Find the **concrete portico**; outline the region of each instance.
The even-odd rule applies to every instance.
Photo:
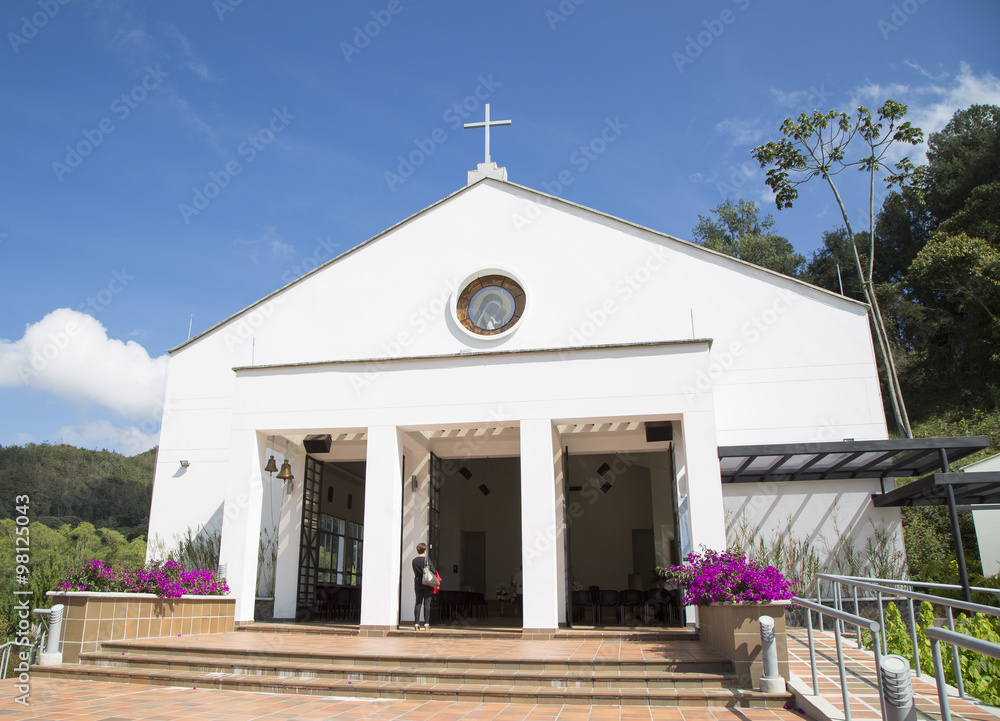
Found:
[[[611,459],[607,476],[613,480],[626,475],[641,456],[628,452],[669,453],[671,442],[646,442],[641,420],[576,419],[572,422],[544,418],[446,429],[373,426],[360,433],[318,428],[300,436],[327,434],[336,439],[363,434],[364,443],[346,441],[341,455],[334,440],[330,453],[318,457],[330,462],[358,459],[359,452],[365,460],[364,562],[366,569],[399,569],[393,573],[366,574],[361,596],[361,625],[374,629],[391,627],[408,618],[412,602],[409,564],[415,543],[428,540],[428,493],[431,455],[440,453],[453,469],[488,459],[511,458],[520,466],[518,484],[520,503],[501,512],[519,514],[520,534],[511,553],[523,565],[524,629],[552,630],[566,624],[567,576],[565,515],[580,518],[598,491],[567,498],[563,464],[564,448],[572,459],[595,457]],[[301,513],[282,515],[288,524],[278,549],[277,576],[285,581],[276,585],[275,614],[277,618],[296,618],[296,574],[300,559]],[[670,496],[676,493],[668,468],[655,469],[655,493]],[[277,502],[293,509],[301,503],[301,485]],[[295,446],[301,437],[273,429],[257,437],[288,438]],[[440,569],[447,585],[458,586],[458,577],[448,568]],[[671,518],[669,538],[660,537],[658,547],[667,547],[676,540]],[[705,526],[722,515],[721,506],[706,512]],[[683,416],[671,424],[678,428],[685,422]],[[448,558],[456,556],[454,549],[444,548]],[[292,463],[297,478],[305,471]],[[673,512],[672,501],[658,502]],[[282,441],[274,443],[280,453]]]

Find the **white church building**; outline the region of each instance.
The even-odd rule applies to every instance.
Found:
[[[866,305],[619,218],[509,182],[505,170],[487,162],[471,173],[468,185],[305,275],[171,350],[148,539],[169,545],[188,534],[222,533],[220,560],[237,603],[237,621],[253,621],[255,596],[273,594],[275,619],[310,619],[320,596],[341,587],[357,593],[360,627],[376,634],[413,620],[412,560],[417,542],[429,542],[445,588],[482,593],[488,600],[523,567],[523,628],[549,632],[567,623],[572,588],[650,586],[653,567],[679,562],[689,550],[726,547],[728,529],[740,524],[764,540],[789,529],[827,559],[847,537],[860,549],[878,526],[901,543],[898,508],[874,508],[870,497],[881,489],[874,471],[894,462],[888,438]]]

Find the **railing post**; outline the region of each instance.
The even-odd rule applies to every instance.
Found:
[[[854,616],[860,616],[859,602],[858,598],[857,585],[852,586],[852,594],[854,606]],[[858,649],[863,649],[862,638],[862,629],[860,625],[856,626],[857,645]],[[873,637],[873,647],[877,640]]]
[[[959,697],[963,699],[965,698],[963,681],[960,662],[960,652],[957,644],[952,644],[952,651],[956,682],[956,686],[958,690]],[[948,630],[955,632],[952,608],[949,606],[947,609]]]
[[[911,623],[911,638],[916,674],[917,678],[921,678],[922,674],[919,656],[917,633],[917,622],[914,610],[913,599],[908,597],[909,610]]]
[[[835,625],[835,637],[838,660],[838,665],[840,681],[844,706],[845,721],[851,721],[849,698],[846,676],[842,643],[841,632],[841,621],[837,619]]]
[[[834,603],[838,611],[843,611],[842,604],[840,581],[834,581]],[[838,628],[842,628],[842,623],[839,619],[835,619],[835,624]]]
[[[818,679],[815,655],[815,648],[813,634],[813,626],[812,622],[811,611],[807,609],[807,623],[809,647],[810,661],[812,674],[813,694],[819,696],[818,687]],[[822,624],[823,613],[818,611],[818,615]]]
[[[821,579],[817,578],[816,581],[817,603],[822,605],[821,586]],[[824,621],[822,612],[818,612],[820,632],[824,632]]]
[[[883,596],[881,591],[877,593],[879,617],[879,621],[881,633],[882,650],[884,654],[888,654],[887,639],[884,616],[883,603]]]
[[[935,671],[935,675],[942,721],[951,721],[950,711],[940,648],[940,642],[936,639],[930,638],[932,657]]]
[[[880,645],[877,640],[878,636],[878,629],[871,627],[872,623],[868,628],[872,634],[876,673],[882,667],[882,655],[880,651]],[[886,699],[884,691],[880,683],[878,688],[881,712],[883,721],[888,721],[886,714]]]

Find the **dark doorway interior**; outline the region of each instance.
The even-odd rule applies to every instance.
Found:
[[[360,622],[361,593],[363,573],[364,539],[365,462],[321,462],[310,456],[306,461],[303,495],[303,515],[296,619],[300,621],[327,621],[356,624]]]

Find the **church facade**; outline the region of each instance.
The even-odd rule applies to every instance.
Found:
[[[900,536],[898,510],[871,507],[876,481],[722,484],[719,446],[886,439],[887,432],[865,305],[684,241],[518,185],[486,169],[466,187],[303,276],[171,351],[150,523],[149,540],[168,546],[187,534],[221,533],[221,562],[237,602],[237,621],[253,620],[255,596],[273,596],[275,618],[308,618],[320,594],[339,587],[357,591],[361,627],[384,630],[413,619],[411,562],[417,542],[428,542],[446,589],[475,591],[492,600],[498,586],[522,573],[524,629],[553,630],[566,623],[572,588],[649,586],[652,567],[678,562],[690,549],[723,548],[736,528],[765,540],[782,531],[808,538],[824,559],[845,536],[860,548],[878,526]]]

